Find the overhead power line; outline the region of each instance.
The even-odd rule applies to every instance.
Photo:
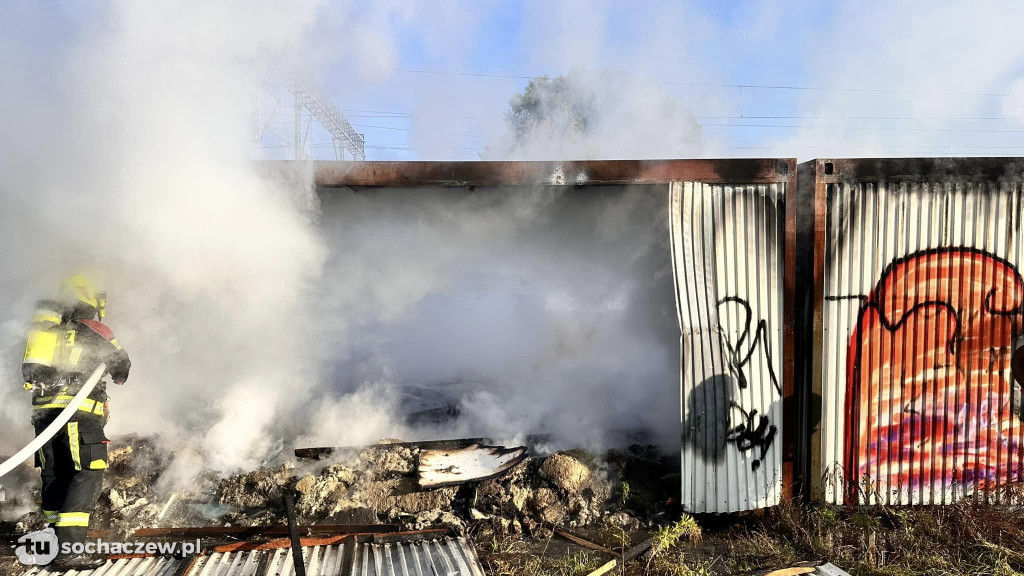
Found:
[[[855,87],[832,87],[778,84],[738,83],[724,83],[666,80],[660,80],[659,84],[680,86],[770,90],[867,93],[903,94],[914,95],[935,95],[969,97],[1024,98],[1024,94],[1019,94],[992,92],[977,92],[943,91],[891,88]],[[547,74],[508,74],[428,69],[396,68],[394,72],[414,74],[504,79],[527,80],[542,77],[551,77]],[[351,69],[355,66],[343,66]]]
[[[940,133],[954,132],[959,133],[1024,133],[1024,129],[994,129],[984,128],[980,129],[962,128],[936,128],[914,127],[889,127],[867,126],[845,126],[823,125],[789,124],[732,123],[700,123],[701,127],[738,127],[804,129],[854,130],[871,131],[935,132]]]

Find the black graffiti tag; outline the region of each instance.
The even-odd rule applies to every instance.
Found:
[[[731,406],[741,412],[743,416],[743,422],[729,429],[726,436],[726,441],[735,443],[739,450],[746,451],[756,448],[760,449],[759,455],[752,463],[752,470],[756,471],[765,457],[777,433],[777,426],[771,424],[770,419],[765,415],[759,415],[756,409],[752,410],[748,413],[734,401]]]
[[[724,334],[722,339],[728,352],[727,358],[731,371],[736,377],[739,388],[744,390],[749,386],[743,369],[750,361],[759,343],[766,359],[769,375],[773,385],[781,396],[782,389],[774,370],[767,333],[767,322],[763,318],[758,321],[751,340],[748,346],[744,349],[744,345],[751,334],[751,325],[754,318],[749,303],[743,298],[736,296],[729,296],[718,301],[717,306],[719,311],[725,303],[734,302],[740,304],[744,311],[743,328],[735,344],[725,337],[726,331],[720,328],[720,332]]]

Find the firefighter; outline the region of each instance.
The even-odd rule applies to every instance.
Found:
[[[37,436],[61,413],[101,362],[106,363],[107,374],[118,385],[128,378],[131,361],[108,327],[101,322],[105,315],[106,294],[98,291],[84,276],[76,275],[65,280],[59,299],[39,301],[28,335],[23,363],[24,387],[32,392],[33,425]],[[101,491],[103,472],[107,465],[107,440],[103,428],[110,416],[105,382],[101,379],[64,427],[36,453],[36,465],[41,469],[42,489],[42,510],[46,522],[54,527],[60,544],[84,542],[91,513]],[[87,565],[98,564],[98,558],[84,556],[75,560]]]

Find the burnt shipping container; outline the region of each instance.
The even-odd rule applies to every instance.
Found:
[[[408,189],[496,189],[527,187],[583,191],[614,187],[663,195],[668,206],[665,245],[669,245],[679,329],[680,437],[682,441],[682,506],[687,512],[733,512],[773,506],[786,496],[793,483],[792,371],[793,367],[793,301],[795,214],[787,212],[787,195],[796,190],[796,161],[791,159],[740,159],[726,160],[581,161],[577,162],[317,162],[316,183],[322,197],[329,197],[331,187],[360,191]]]
[[[1020,159],[821,159],[800,164],[798,279],[814,291],[798,293],[797,380],[801,401],[800,446],[812,492],[835,504],[947,504],[967,497],[999,502],[1021,502],[1019,486],[1024,477],[1024,427],[1022,423],[1020,383],[1014,379],[1010,358],[1020,344],[1024,314],[1024,289],[1021,221],[1024,216],[1024,165]]]

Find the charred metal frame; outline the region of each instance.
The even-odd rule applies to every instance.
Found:
[[[796,161],[791,159],[728,159],[724,160],[607,160],[552,162],[510,161],[433,162],[429,161],[407,162],[316,162],[315,167],[315,185],[321,188],[342,187],[412,187],[435,186],[447,187],[478,186],[566,185],[573,186],[599,185],[666,184],[675,181],[695,181],[717,184],[741,183],[750,184],[782,183],[795,179]]]
[[[790,203],[797,193],[797,165],[795,159],[672,159],[668,160],[619,160],[561,161],[377,162],[313,162],[314,182],[319,189],[341,188],[410,187],[547,186],[653,185],[684,181],[714,184],[785,184],[787,192],[785,202]],[[800,426],[798,418],[807,413],[798,409],[794,393],[795,339],[795,295],[797,228],[797,211],[790,207],[785,213],[783,341],[783,430],[782,499],[792,499],[794,486],[799,484],[807,469],[795,467],[798,453],[794,427]],[[301,169],[302,163],[279,163],[294,164]]]
[[[795,369],[795,399],[801,417],[797,419],[797,476],[805,479],[801,486],[803,498],[821,498],[821,438],[823,369],[825,265],[828,215],[827,196],[831,186],[844,183],[884,182],[889,183],[973,181],[978,182],[1024,181],[1024,158],[988,157],[960,158],[935,157],[931,158],[826,158],[799,163],[795,210],[787,211],[787,219],[794,218],[795,246],[799,251],[792,280],[811,290],[795,295],[795,343],[798,360]],[[789,291],[791,279],[787,279],[787,297],[791,295]],[[787,236],[791,229],[787,224]]]

